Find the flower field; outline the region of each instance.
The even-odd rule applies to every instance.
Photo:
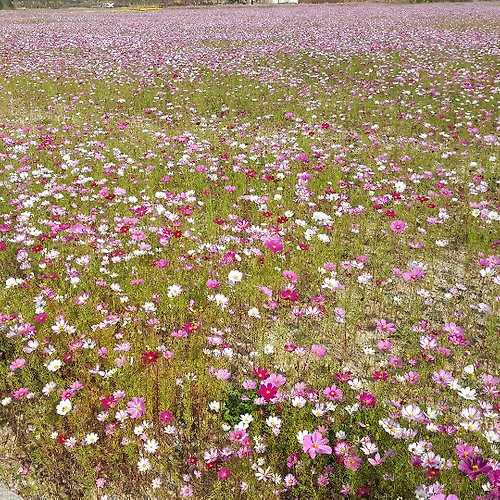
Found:
[[[0,13],[0,421],[14,437],[22,468],[7,480],[26,498],[69,499],[339,499],[344,498],[458,500],[500,499],[500,7],[487,2],[470,4],[404,5],[363,4],[280,7],[181,9],[134,12],[92,11],[18,11]]]

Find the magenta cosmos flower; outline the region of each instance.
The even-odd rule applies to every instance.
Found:
[[[169,423],[171,419],[172,421],[173,415],[170,411],[166,410],[160,413],[160,419],[162,423]]]
[[[221,468],[218,472],[218,475],[221,480],[224,481],[228,479],[230,477],[231,473],[229,469],[224,467],[225,468]]]
[[[317,454],[332,454],[332,448],[328,444],[328,439],[323,438],[322,434],[318,431],[314,431],[312,434],[308,434],[304,437],[303,442],[303,448],[304,452],[309,454],[313,460]]]
[[[265,401],[269,401],[275,397],[277,393],[277,389],[272,383],[266,384],[262,383],[261,387],[257,393],[259,396],[263,397]]]
[[[483,474],[487,474],[492,472],[493,468],[488,464],[488,461],[479,456],[475,456],[477,457],[468,458],[461,461],[458,466],[458,469],[465,474],[472,480],[475,481],[479,475]]]
[[[374,406],[376,402],[376,398],[371,394],[366,392],[359,395],[359,399],[362,405],[368,407],[372,407]]]
[[[267,247],[270,250],[274,253],[276,253],[282,251],[284,247],[282,241],[276,238],[274,239],[268,240],[264,243]]]
[[[400,233],[404,232],[407,227],[406,223],[404,221],[400,220],[396,220],[392,222],[390,227],[393,232]]]

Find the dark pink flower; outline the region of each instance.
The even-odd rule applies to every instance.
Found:
[[[371,394],[366,392],[359,395],[359,399],[362,405],[368,407],[372,407],[374,406],[376,402],[376,398]]]
[[[218,475],[221,480],[224,481],[228,479],[230,477],[231,473],[229,469],[224,467],[225,468],[221,468],[218,472]]]
[[[265,241],[265,246],[274,253],[277,253],[283,250],[284,247],[282,241],[276,238],[269,240]]]
[[[479,475],[483,474],[487,474],[493,471],[493,468],[489,465],[488,461],[479,456],[475,456],[475,457],[463,459],[458,465],[458,469],[465,474],[472,480],[475,481]]]

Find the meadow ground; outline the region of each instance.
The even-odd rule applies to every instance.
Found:
[[[90,11],[18,11],[0,13],[0,420],[2,425],[0,475],[27,498],[84,499],[146,498],[253,499],[412,498],[438,500],[500,498],[500,150],[500,10],[497,3],[464,4],[404,5],[368,4],[238,8],[180,9],[142,12]]]

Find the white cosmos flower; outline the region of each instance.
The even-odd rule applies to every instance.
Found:
[[[357,279],[357,281],[361,284],[369,284],[370,280],[372,279],[372,275],[369,273],[362,273]]]
[[[85,443],[89,445],[95,444],[99,440],[99,436],[95,433],[88,433],[85,439]]]
[[[236,270],[233,270],[229,272],[228,277],[228,281],[232,284],[234,284],[238,282],[241,282],[242,278],[242,274],[241,272]]]
[[[401,412],[401,416],[409,421],[417,420],[421,414],[421,411],[420,407],[412,405],[408,405],[403,408]]]
[[[471,364],[466,366],[463,369],[465,373],[469,374],[469,375],[474,373],[475,368],[474,365]]]
[[[394,185],[394,189],[397,193],[401,193],[405,191],[406,187],[406,185],[405,183],[401,181],[397,181]]]
[[[314,221],[323,224],[327,224],[331,223],[332,219],[329,215],[322,212],[314,212],[312,218]]]
[[[353,390],[355,391],[359,391],[363,389],[363,381],[357,378],[352,379],[354,380],[349,380],[348,383],[349,387]]]
[[[240,416],[240,420],[242,423],[249,424],[254,420],[254,417],[250,414],[245,414]]]
[[[156,307],[154,303],[152,302],[147,302],[143,304],[143,309],[147,312],[154,312],[156,311]]]
[[[248,314],[249,317],[254,317],[252,318],[260,319],[261,317],[260,312],[258,308],[254,307],[254,308],[249,309]]]
[[[483,435],[488,442],[491,443],[496,443],[500,442],[500,434],[491,430],[483,433]]]
[[[152,440],[148,440],[144,445],[144,448],[147,453],[155,453],[157,450],[159,446],[158,442],[154,439],[150,439]]]
[[[148,458],[142,458],[138,461],[137,466],[139,472],[145,472],[151,469],[151,464]]]
[[[264,354],[269,354],[267,355],[274,354],[275,350],[273,345],[269,344],[268,344],[266,345],[265,345],[263,350]]]
[[[173,298],[177,297],[181,294],[183,290],[181,286],[177,284],[175,284],[168,287],[167,295],[169,298]]]
[[[275,416],[271,416],[266,419],[266,424],[271,428],[280,428],[282,423],[280,418]]]
[[[467,400],[475,400],[477,391],[476,390],[469,387],[465,387],[458,390],[458,392],[459,396]]]
[[[47,369],[52,372],[55,372],[61,368],[62,364],[62,362],[61,361],[56,359],[57,360],[53,360],[47,364],[46,365]]]
[[[267,480],[271,478],[272,475],[270,466],[269,468],[268,466],[265,470],[259,466],[258,471],[255,475],[258,481],[262,481],[267,482]]]
[[[306,405],[307,401],[306,399],[301,396],[295,396],[292,400],[291,402],[293,407],[299,408],[303,408]]]
[[[227,305],[229,301],[229,298],[222,294],[216,294],[213,298],[213,299],[217,305],[224,309]]]
[[[68,399],[66,400],[61,400],[59,404],[57,405],[56,410],[57,414],[61,415],[65,415],[70,412],[72,408],[72,404],[70,400]]]
[[[300,443],[298,444],[303,444],[303,440],[305,436],[310,434],[309,431],[305,430],[301,431],[299,431],[296,436],[297,440]]]
[[[209,403],[209,409],[215,412],[219,412],[221,404],[217,401],[213,401]]]

